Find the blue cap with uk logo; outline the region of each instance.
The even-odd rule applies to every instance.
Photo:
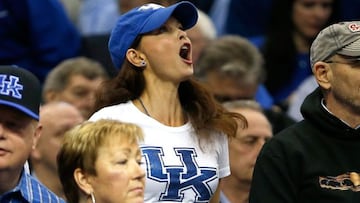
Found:
[[[160,5],[152,3],[148,4],[135,8],[124,14],[119,17],[116,24],[111,33],[108,46],[111,58],[116,68],[120,69],[124,61],[125,57],[127,51],[133,43],[137,36],[143,34],[148,33],[157,29],[163,25],[171,16],[175,17],[182,25],[185,30],[191,28],[196,24],[198,16],[197,8],[191,3],[187,1],[182,1],[168,7],[164,7]]]
[[[35,75],[25,69],[21,68],[17,66],[12,66],[0,65],[0,105],[5,105],[16,109],[36,120],[39,120],[39,110],[41,99],[41,86],[39,81]]]

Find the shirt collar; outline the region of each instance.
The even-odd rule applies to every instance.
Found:
[[[339,119],[339,120],[345,124],[349,127],[352,128],[348,123],[341,119],[335,116],[325,105],[325,102],[323,97],[321,100],[321,104],[324,109],[330,114],[334,116]],[[355,130],[360,129],[360,125],[358,125],[358,126],[353,129],[357,129]]]

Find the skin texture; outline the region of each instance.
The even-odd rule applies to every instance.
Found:
[[[95,93],[100,83],[104,81],[104,79],[99,77],[93,80],[90,80],[85,77],[81,75],[72,75],[69,79],[68,83],[65,88],[61,91],[57,92],[53,91],[48,92],[46,96],[47,102],[59,101],[63,101],[72,104],[79,109],[82,114],[84,118],[90,117],[94,107],[95,97]]]
[[[329,60],[336,61],[336,63],[331,63],[319,62],[315,63],[313,71],[316,79],[318,83],[324,90],[325,94],[324,99],[325,99],[326,107],[335,115],[347,123],[353,128],[357,127],[360,123],[360,111],[359,113],[360,105],[360,63],[351,64],[347,64],[350,62],[348,60],[338,55],[335,55]]]
[[[58,176],[57,171],[56,156],[60,149],[62,140],[65,132],[73,127],[78,124],[84,121],[84,119],[78,109],[77,109],[72,105],[62,102],[55,102],[53,103],[49,103],[41,107],[40,114],[40,119],[38,127],[41,136],[40,137],[36,149],[34,149],[31,155],[31,159],[32,165],[34,172],[39,180],[47,187],[58,195],[64,197],[61,184]]]
[[[145,182],[145,173],[141,167],[141,153],[137,143],[129,143],[123,140],[117,138],[115,139],[107,140],[102,147],[100,146],[95,164],[96,175],[87,175],[82,173],[81,170],[75,170],[74,175],[76,180],[81,188],[88,194],[92,191],[95,197],[97,203],[141,203],[143,202]]]
[[[7,115],[0,117],[0,187],[0,195],[12,188],[15,187],[20,177],[20,174],[26,161],[36,144],[39,134],[36,130],[37,121],[29,117],[23,113],[13,108],[2,105],[0,105],[0,115]]]
[[[248,198],[251,185],[252,177],[255,164],[258,155],[264,143],[272,137],[272,129],[269,122],[263,113],[252,109],[244,108],[235,108],[230,110],[240,113],[245,116],[248,122],[248,128],[244,129],[239,129],[236,138],[229,141],[229,152],[231,175],[225,178],[223,183],[221,185],[222,191],[231,202],[237,202],[242,203],[248,202]]]

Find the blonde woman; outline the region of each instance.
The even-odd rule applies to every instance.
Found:
[[[144,198],[145,173],[140,166],[141,162],[141,152],[137,143],[143,139],[142,129],[135,125],[112,120],[100,120],[95,122],[86,122],[74,128],[65,134],[64,141],[57,159],[59,176],[61,180],[66,198],[69,203],[142,203]]]

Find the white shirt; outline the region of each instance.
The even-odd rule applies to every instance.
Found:
[[[130,101],[129,102],[103,108],[94,114],[90,119],[92,121],[100,119],[113,119],[138,124],[142,129],[145,136],[144,142],[140,144],[143,156],[144,163],[144,168],[146,172],[145,203],[166,202],[208,202],[215,191],[217,187],[219,179],[229,175],[230,174],[227,139],[225,135],[214,133],[211,136],[211,141],[200,141],[202,149],[200,149],[198,138],[194,133],[191,123],[186,123],[185,125],[177,127],[169,127],[148,116],[143,113]]]

